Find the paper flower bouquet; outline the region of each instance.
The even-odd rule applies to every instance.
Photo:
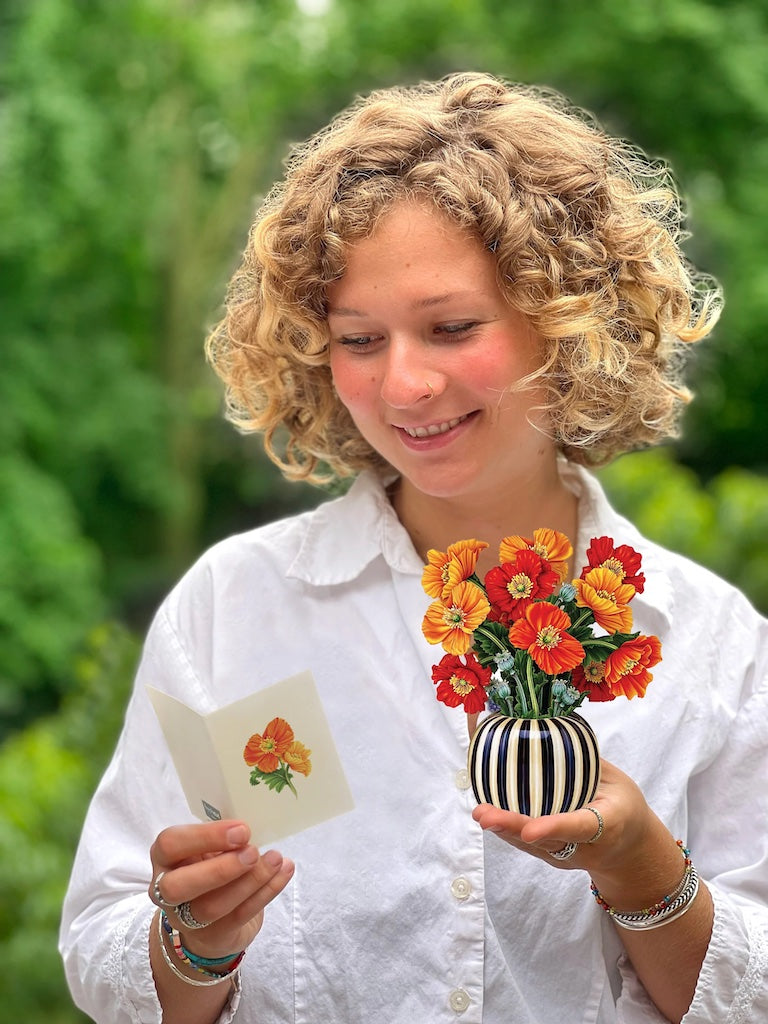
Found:
[[[640,555],[628,545],[616,546],[610,537],[593,538],[586,552],[586,561],[579,578],[564,582],[573,548],[566,535],[550,529],[536,529],[532,538],[507,536],[500,545],[500,564],[488,571],[483,582],[474,572],[479,554],[489,545],[473,539],[451,544],[445,552],[430,550],[421,583],[433,600],[421,626],[428,642],[442,645],[447,653],[432,671],[438,699],[450,706],[463,706],[468,713],[482,711],[488,705],[513,718],[539,718],[571,715],[585,700],[607,701],[619,696],[643,696],[652,677],[649,670],[662,659],[659,638],[632,631],[631,600],[645,585]]]
[[[551,529],[537,529],[531,538],[508,536],[500,544],[499,563],[480,580],[475,571],[479,555],[489,545],[473,539],[451,544],[445,552],[430,550],[421,583],[433,599],[421,625],[428,642],[442,645],[447,654],[431,670],[438,700],[452,707],[462,706],[468,714],[490,709],[493,713],[480,722],[471,739],[468,754],[469,777],[476,800],[531,816],[576,810],[594,798],[600,779],[600,757],[597,739],[589,724],[575,712],[587,700],[608,702],[618,696],[644,696],[654,666],[661,660],[659,638],[632,631],[631,600],[645,585],[640,555],[627,545],[616,546],[610,537],[593,538],[586,552],[587,562],[578,578],[566,583],[568,563],[574,551],[567,537]]]

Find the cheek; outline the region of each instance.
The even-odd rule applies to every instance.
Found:
[[[362,405],[370,401],[376,385],[375,378],[365,367],[342,357],[334,358],[332,355],[330,362],[331,375],[334,388],[341,402],[351,411],[356,410]]]

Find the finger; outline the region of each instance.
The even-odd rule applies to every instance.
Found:
[[[544,816],[528,820],[521,832],[521,838],[529,844],[558,843],[562,846],[564,843],[573,842],[580,844],[589,844],[596,838],[599,828],[598,813],[605,824],[601,812],[582,808],[577,811]]]
[[[152,846],[150,853],[155,872],[172,868],[183,862],[204,858],[209,855],[246,846],[250,838],[250,830],[242,821],[223,820],[201,824],[173,826],[160,833]]]
[[[262,858],[274,867],[274,872],[260,884],[255,883],[259,886],[229,912],[228,918],[241,926],[245,925],[264,910],[269,903],[281,894],[291,880],[295,872],[295,864],[290,860],[282,857],[275,851],[270,851]],[[270,859],[273,854],[275,859]]]
[[[188,902],[226,887],[232,882],[256,869],[264,878],[271,877],[272,871],[260,863],[262,859],[258,848],[249,845],[237,850],[189,863],[184,863],[164,873],[161,884],[161,893],[166,903],[177,905],[183,902]]]
[[[473,811],[473,817],[484,831],[492,832],[506,842],[520,849],[525,849],[526,845],[521,838],[522,829],[532,819],[516,812],[505,811],[488,804],[480,804]]]
[[[596,830],[593,826],[585,838],[578,838],[579,833],[574,831],[577,827],[577,816],[582,824],[583,837],[583,820],[587,816],[595,823],[595,815],[589,811],[583,811],[533,818],[515,813],[501,810],[490,805],[479,805],[473,812],[473,816],[483,828],[496,834],[503,840],[516,848],[548,861],[553,852],[561,850],[569,843],[574,842],[578,844],[585,843],[594,836]]]
[[[250,872],[224,888],[200,898],[192,904],[191,909],[194,916],[207,922],[206,926],[189,934],[183,926],[178,929],[181,933],[187,935],[197,951],[204,955],[218,955],[224,950],[229,951],[246,947],[260,929],[264,908],[285,889],[295,873],[295,864],[275,851],[268,851],[261,860],[261,870]]]
[[[510,811],[506,811],[489,804],[481,804],[474,808],[472,815],[474,819],[485,830],[499,833],[503,832],[518,835],[524,826],[533,819],[525,815]]]

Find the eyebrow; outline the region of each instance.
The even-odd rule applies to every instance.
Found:
[[[465,291],[455,291],[433,296],[428,296],[417,300],[411,304],[413,309],[425,309],[435,307],[453,299],[471,297],[476,294],[472,291],[467,290]],[[343,317],[364,317],[368,314],[364,312],[350,307],[328,307],[327,314]]]

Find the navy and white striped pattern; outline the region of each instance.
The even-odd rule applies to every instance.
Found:
[[[577,715],[539,719],[514,719],[499,713],[492,715],[480,723],[470,743],[468,758],[468,768],[472,787],[477,801],[536,817],[547,814],[577,810],[593,798],[599,782],[599,749],[594,732],[584,719]]]

